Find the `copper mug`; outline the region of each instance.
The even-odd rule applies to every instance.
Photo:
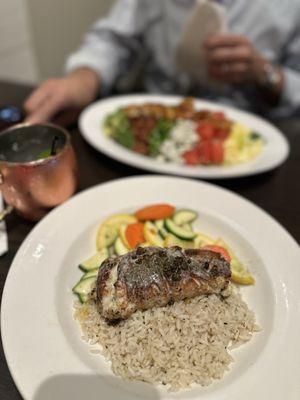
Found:
[[[24,123],[16,125],[0,133],[0,190],[7,205],[16,210],[18,214],[29,220],[36,221],[43,217],[50,209],[65,201],[74,194],[78,183],[76,158],[72,147],[69,133],[61,127],[51,124],[41,124],[33,125]],[[57,145],[54,153],[53,145],[54,141]]]

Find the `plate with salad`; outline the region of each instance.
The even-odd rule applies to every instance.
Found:
[[[268,122],[249,113],[218,104],[191,98],[183,98],[175,96],[131,95],[111,98],[94,103],[83,112],[80,118],[80,129],[85,139],[96,149],[117,160],[133,166],[151,171],[204,178],[228,178],[251,175],[271,170],[284,162],[289,153],[289,146],[287,141],[280,131]]]

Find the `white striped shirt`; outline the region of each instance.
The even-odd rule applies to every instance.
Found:
[[[129,90],[133,89],[129,83],[137,65],[143,65],[143,86],[149,92],[161,93],[191,94],[191,85],[187,76],[178,73],[175,61],[175,51],[183,25],[196,0],[118,0],[106,17],[95,23],[85,37],[81,47],[67,61],[67,72],[83,66],[93,68],[101,77],[103,95],[109,94],[114,88]],[[194,87],[192,93],[197,96],[231,104],[243,108],[273,116],[289,116],[300,112],[300,0],[222,0],[223,5],[227,8],[229,29],[232,33],[246,36],[257,50],[270,61],[282,66],[284,73],[284,88],[280,104],[276,109],[270,109],[263,102],[253,86],[228,86],[226,90],[207,87]]]

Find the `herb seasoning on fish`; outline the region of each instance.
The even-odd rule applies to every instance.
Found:
[[[97,301],[100,313],[110,322],[129,318],[135,311],[164,306],[173,302],[205,294],[220,293],[227,288],[231,274],[230,265],[220,254],[209,250],[193,249],[184,250],[176,246],[169,248],[150,247],[144,248],[139,248],[122,256],[110,258],[104,261],[99,271],[97,281]]]

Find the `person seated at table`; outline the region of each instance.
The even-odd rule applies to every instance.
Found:
[[[196,85],[191,78],[177,71],[175,59],[176,47],[184,24],[197,3],[193,0],[118,0],[107,16],[96,23],[87,34],[80,49],[68,58],[66,67],[67,73],[63,78],[47,80],[31,94],[24,105],[30,122],[41,122],[51,119],[55,114],[68,108],[83,108],[99,96],[106,96],[113,92],[132,91],[135,87],[128,85],[139,65],[143,69],[142,81],[144,90],[151,93],[170,93],[186,95],[191,94],[199,97],[227,103],[272,117],[281,117],[299,114],[300,102],[300,2],[296,0],[285,1],[277,0],[227,0],[219,1],[227,10],[229,33],[215,35],[207,39],[205,45],[209,75],[217,81],[220,85]]]

